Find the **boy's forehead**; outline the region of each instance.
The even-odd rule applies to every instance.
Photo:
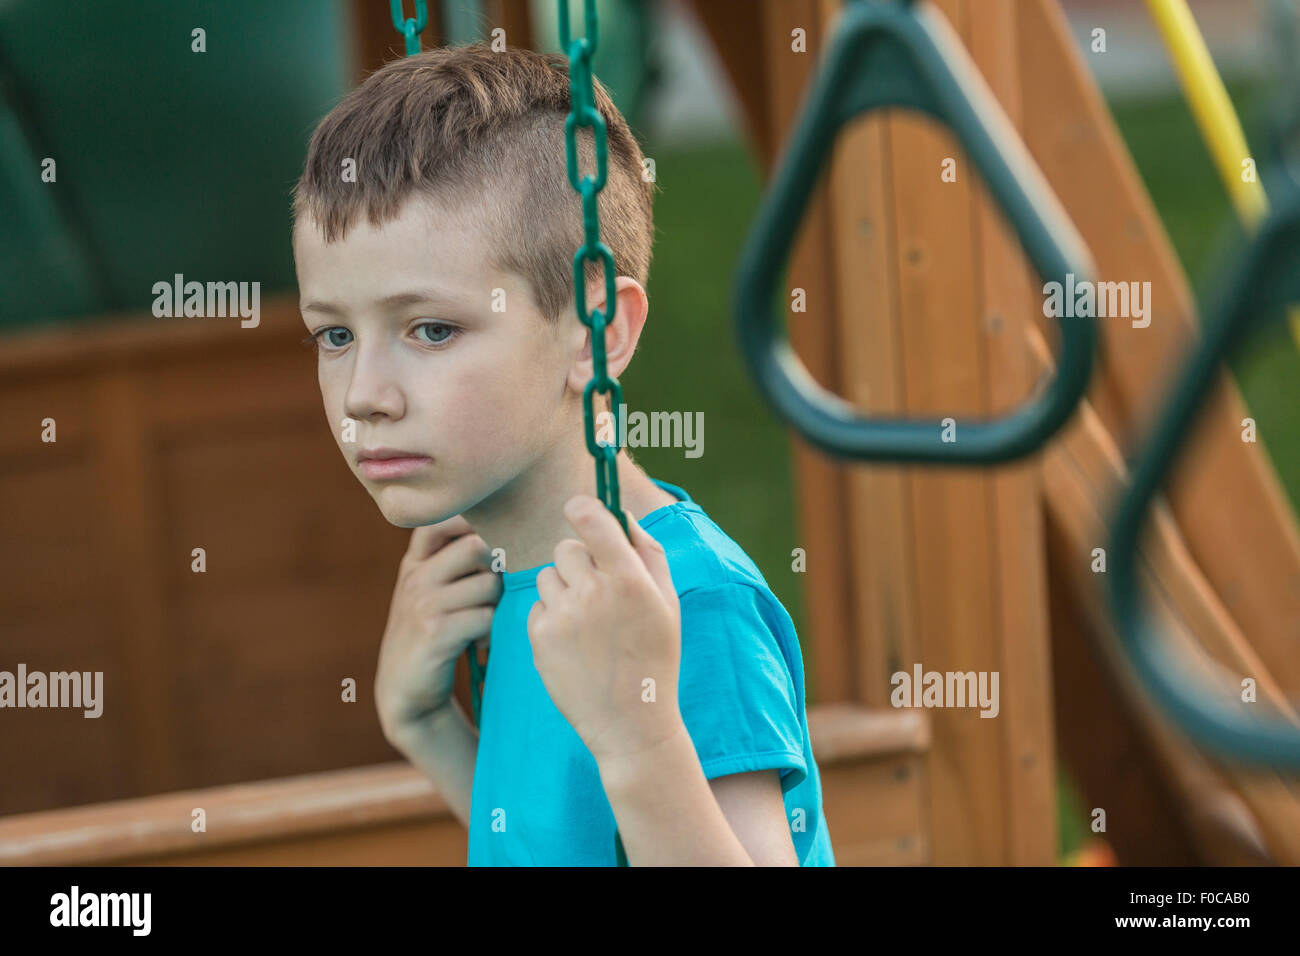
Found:
[[[372,224],[364,213],[357,216],[344,236],[327,243],[318,222],[306,212],[294,224],[293,245],[300,280],[332,285],[340,281],[350,284],[367,279],[389,283],[401,277],[414,280],[434,274],[445,284],[472,294],[477,289],[499,284],[501,277],[491,268],[480,228],[464,211],[452,210],[432,200],[408,201],[395,217],[379,225]]]
[[[403,204],[396,215],[376,225],[363,210],[355,214],[345,233],[328,244],[318,221],[310,212],[304,212],[294,224],[293,245],[333,250],[346,248],[349,254],[362,254],[372,251],[388,251],[395,247],[410,248],[417,245],[430,246],[449,252],[465,251],[476,254],[482,247],[481,226],[470,213],[450,208],[433,200],[413,199]]]

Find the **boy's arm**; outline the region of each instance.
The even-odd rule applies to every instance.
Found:
[[[619,832],[629,863],[639,866],[693,865],[700,866],[799,866],[786,819],[779,775],[775,770],[728,775],[709,782],[705,776],[691,739],[683,723],[676,734],[647,751],[599,763],[602,783],[618,824]]]
[[[471,724],[454,698],[424,723],[415,725],[392,744],[433,782],[461,823],[468,829],[473,779],[478,741],[478,732]]]
[[[537,573],[538,598],[526,621],[534,664],[554,704],[592,753],[630,865],[799,865],[786,817],[779,779],[760,771],[712,788],[678,706],[682,635],[686,626],[728,641],[734,652],[727,665],[754,652],[765,652],[775,667],[784,655],[751,588],[743,595],[752,602],[747,611],[734,584],[687,589],[692,596],[708,591],[704,614],[683,615],[664,547],[626,513],[623,528],[603,502],[590,495],[576,495],[565,504],[564,515],[582,540],[566,539],[555,547],[555,564]],[[791,680],[781,687],[773,686],[773,668],[759,664],[748,677],[750,706],[782,712],[783,733],[769,733],[771,755],[795,756],[798,695]],[[647,685],[656,687],[655,695],[644,696]],[[745,746],[755,736],[745,732]]]

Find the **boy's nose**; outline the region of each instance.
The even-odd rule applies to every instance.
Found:
[[[357,355],[345,397],[344,412],[348,417],[360,420],[368,420],[379,414],[392,418],[400,417],[404,409],[404,399],[391,363],[378,349],[367,349],[360,347],[357,351]]]

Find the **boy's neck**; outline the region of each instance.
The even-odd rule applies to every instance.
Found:
[[[565,538],[578,538],[562,512],[566,501],[578,494],[596,495],[595,463],[583,443],[579,446],[581,454],[530,469],[478,506],[463,513],[465,518],[491,549],[503,548],[507,572],[517,572],[552,563],[554,547]],[[617,457],[620,503],[638,521],[654,510],[677,501],[676,497],[656,485],[623,451]]]

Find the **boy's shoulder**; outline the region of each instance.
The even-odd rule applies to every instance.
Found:
[[[682,500],[671,506],[660,509],[643,519],[642,525],[665,549],[675,588],[679,596],[691,591],[729,586],[752,588],[775,600],[764,577],[750,556],[694,500]]]

